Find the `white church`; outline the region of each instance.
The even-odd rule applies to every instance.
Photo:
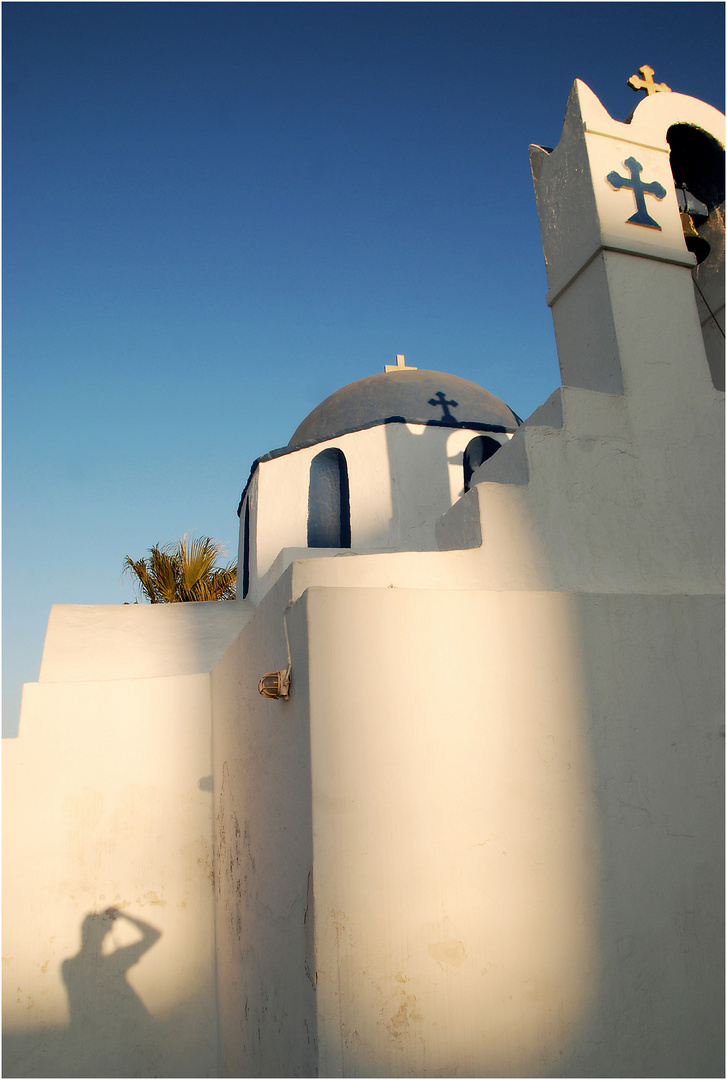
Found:
[[[52,608],[38,682],[24,686],[19,738],[4,742],[3,1073],[9,1077],[714,1077],[724,1075],[723,913],[724,118],[710,106],[657,84],[644,66],[642,99],[627,122],[613,120],[587,85],[574,83],[558,147],[530,149],[563,385],[525,421],[486,390],[452,373],[418,370],[403,357],[327,398],[299,425],[288,444],[255,461],[241,498],[238,600],[223,603]]]

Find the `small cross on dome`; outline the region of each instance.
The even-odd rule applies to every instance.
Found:
[[[396,354],[396,365],[385,365],[385,374],[394,371],[416,371],[417,367],[406,365],[404,354]]]

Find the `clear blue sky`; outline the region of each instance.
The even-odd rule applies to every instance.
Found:
[[[123,559],[192,531],[226,540],[231,558],[237,555],[237,503],[254,457],[286,443],[298,423],[321,399],[347,383],[381,370],[400,351],[417,367],[451,371],[483,384],[525,418],[560,383],[528,157],[528,143],[557,144],[569,89],[576,76],[587,82],[613,116],[623,120],[640,100],[625,80],[646,62],[673,88],[724,108],[724,9],[722,3],[5,3],[3,7],[4,260],[3,291],[3,409],[4,732],[16,732],[21,683],[36,680],[51,603],[118,604],[135,598],[121,574]]]

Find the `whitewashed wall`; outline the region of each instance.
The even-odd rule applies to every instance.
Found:
[[[4,1074],[10,1076],[215,1076],[218,1069],[214,937],[213,840],[210,671],[253,612],[252,604],[237,602],[168,605],[56,606],[52,609],[38,683],[24,686],[19,737],[3,743],[3,963]],[[110,932],[99,936],[103,952],[81,946],[81,929],[90,915],[98,927],[108,907],[117,908],[123,917],[105,923]],[[148,924],[151,944],[129,969],[123,970],[123,949],[144,936],[125,915]]]
[[[426,550],[437,550],[434,522],[464,494],[463,454],[468,443],[482,432],[416,424],[391,423],[351,433],[260,463],[245,496],[250,508],[250,601],[257,603],[295,557],[328,557],[328,549],[307,549],[308,494],[311,461],[327,448],[339,448],[345,456],[348,469],[352,552]],[[240,516],[240,559],[244,548],[244,504]],[[504,443],[510,438],[507,434],[491,433],[493,440]]]
[[[212,673],[214,787],[217,991],[220,1044],[220,1076],[316,1076],[317,1046],[311,880],[312,848],[306,633],[295,613],[289,611],[290,571],[269,592],[242,633]],[[261,698],[256,687],[262,674],[288,666],[286,624],[293,662],[293,685],[290,701]]]
[[[217,1029],[215,1009],[209,675],[190,675],[171,678],[25,685],[19,738],[4,743],[3,826],[3,940],[4,1076],[217,1076]],[[81,948],[81,929],[86,918],[111,907],[146,923],[159,937],[126,973],[110,954],[142,937],[132,924],[120,917],[103,941],[104,954]],[[75,959],[72,984],[64,981],[62,964]]]
[[[599,946],[596,914],[598,842],[586,732],[588,719],[570,598],[555,594],[314,589],[306,594],[310,656],[315,925],[320,1076],[526,1075],[556,1063],[582,1029],[595,991]]]

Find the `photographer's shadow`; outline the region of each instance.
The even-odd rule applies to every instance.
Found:
[[[70,1021],[67,1036],[79,1058],[79,1075],[134,1075],[147,1053],[152,1018],[138,995],[127,980],[126,974],[159,939],[162,932],[142,921],[112,907],[101,913],[90,913],[83,921],[81,933],[81,948],[77,955],[64,961],[61,966],[61,973],[68,994]],[[119,946],[110,951],[104,951],[104,943],[115,921],[123,919],[142,935],[131,944]]]

